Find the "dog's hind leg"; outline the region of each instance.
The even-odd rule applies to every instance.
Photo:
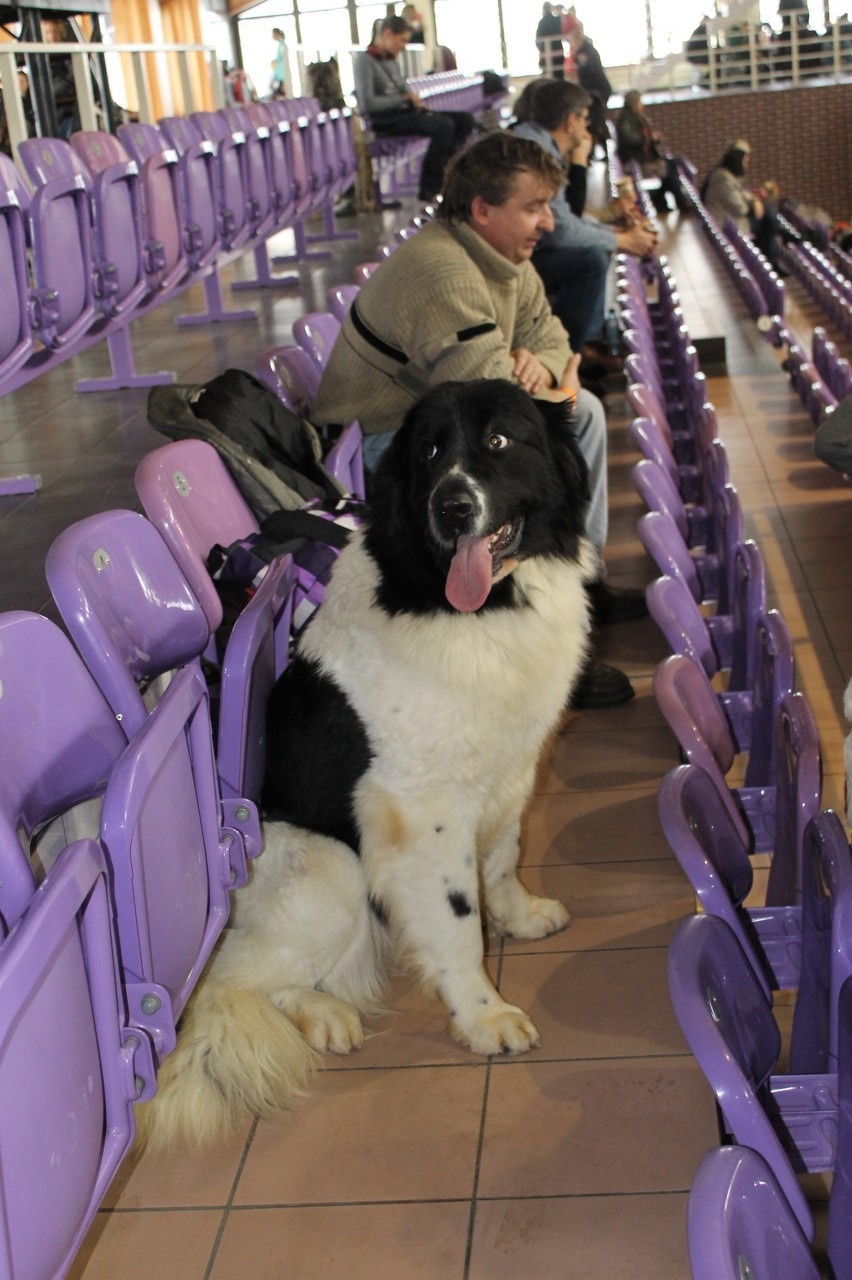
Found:
[[[461,807],[444,795],[406,802],[404,811],[388,793],[375,786],[359,805],[362,859],[373,898],[384,908],[394,942],[417,967],[427,985],[436,989],[449,1010],[451,1035],[477,1053],[525,1052],[539,1043],[538,1032],[523,1010],[506,1003],[494,988],[485,969],[474,834],[469,824],[456,816]]]
[[[503,796],[497,813],[492,811],[480,829],[479,839],[482,882],[487,917],[499,932],[523,939],[539,939],[565,928],[570,922],[570,914],[559,900],[540,898],[530,893],[518,879],[516,870],[520,851],[520,826],[521,816],[532,781],[531,773],[528,786],[518,785],[511,796]]]

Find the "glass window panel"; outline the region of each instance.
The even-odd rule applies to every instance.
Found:
[[[435,0],[435,20],[438,43],[448,47],[453,51],[460,69],[473,72],[489,68],[499,68],[502,64],[498,15],[496,0],[466,0],[462,3],[457,0]],[[516,0],[524,5],[529,13],[528,0]]]
[[[295,21],[292,15],[282,13],[282,5],[276,4],[274,13],[262,19],[256,17],[257,10],[252,10],[252,18],[239,19],[239,35],[244,67],[260,97],[268,97],[271,92],[272,68],[276,53],[276,44],[271,35],[273,27],[278,27],[283,31],[289,55],[291,78],[297,71]]]

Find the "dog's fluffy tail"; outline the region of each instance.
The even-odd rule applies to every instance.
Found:
[[[176,1049],[160,1065],[156,1097],[136,1108],[137,1145],[157,1150],[176,1145],[203,1146],[236,1130],[249,1114],[260,1117],[285,1110],[303,1093],[320,1059],[290,1020],[282,1014],[263,992],[228,985],[209,977],[197,987],[183,1015]]]

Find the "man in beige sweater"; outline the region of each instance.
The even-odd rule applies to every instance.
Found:
[[[323,377],[311,416],[318,424],[343,424],[357,417],[365,433],[365,462],[373,465],[412,403],[430,387],[451,380],[505,377],[536,397],[574,400],[573,429],[589,469],[591,498],[587,520],[588,537],[602,552],[607,536],[606,422],[600,401],[579,387],[578,356],[572,352],[565,329],[552,313],[530,258],[541,234],[554,226],[549,202],[565,178],[557,164],[535,143],[495,131],[455,156],[448,169],[438,218],[400,246],[362,288],[349,311]],[[623,672],[595,663],[574,699],[584,706],[616,705],[632,696],[632,687]],[[589,590],[598,621],[616,621],[645,615],[643,594],[609,588],[602,577]]]

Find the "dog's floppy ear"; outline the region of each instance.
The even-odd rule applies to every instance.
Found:
[[[588,466],[580,450],[572,428],[572,414],[570,401],[554,402],[544,399],[536,399],[535,404],[544,419],[556,464],[569,491],[579,502],[588,502],[591,497]]]

